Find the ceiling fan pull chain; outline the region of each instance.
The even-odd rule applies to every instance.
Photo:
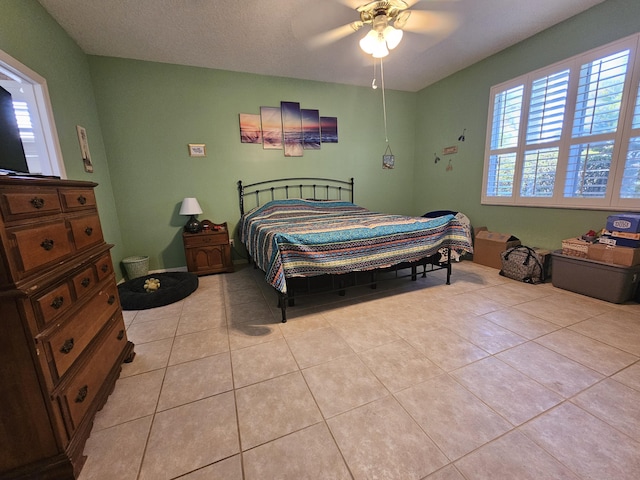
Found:
[[[381,81],[382,94],[383,106],[383,118],[384,122],[385,140],[387,144],[389,143],[387,129],[387,125],[386,104],[385,89],[384,74],[383,61],[381,57],[380,61]]]

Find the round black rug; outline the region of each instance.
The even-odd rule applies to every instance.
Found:
[[[167,305],[178,301],[186,297],[198,288],[198,278],[196,274],[185,272],[167,272],[161,273],[151,274],[122,283],[118,287],[121,305],[123,310],[143,310]],[[144,288],[145,280],[152,278],[160,280],[160,288],[152,292],[147,292]]]

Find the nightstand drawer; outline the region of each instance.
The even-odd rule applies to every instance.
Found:
[[[210,245],[220,245],[227,244],[229,241],[227,231],[223,231],[212,233],[202,233],[189,235],[187,234],[184,235],[184,243],[185,247],[194,247]]]

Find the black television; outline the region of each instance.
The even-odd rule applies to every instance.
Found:
[[[0,174],[28,174],[29,170],[13,106],[12,96],[8,91],[0,86]]]

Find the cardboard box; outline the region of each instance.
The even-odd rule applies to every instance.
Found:
[[[619,214],[608,216],[606,226],[606,230],[613,231],[635,233],[640,232],[640,213],[625,213],[623,214]]]
[[[599,243],[605,244],[613,246],[620,246],[634,248],[640,248],[640,240],[634,240],[617,236],[603,234],[599,239]]]
[[[562,240],[562,254],[575,257],[582,258],[587,258],[588,247],[592,244],[586,241],[579,238],[572,238],[568,239]]]
[[[629,267],[608,264],[592,260],[573,257],[564,255],[559,250],[552,253],[552,267],[553,271],[552,284],[556,287],[614,303],[623,303],[634,298],[638,299],[638,285],[640,281],[640,265]]]
[[[520,240],[513,235],[488,231],[485,227],[481,227],[475,230],[473,262],[499,269],[502,269],[501,257],[501,253],[507,249],[512,248],[521,244]]]
[[[597,243],[589,246],[587,258],[593,260],[613,264],[625,266],[634,266],[640,264],[640,248],[632,248],[621,246],[616,246]]]

